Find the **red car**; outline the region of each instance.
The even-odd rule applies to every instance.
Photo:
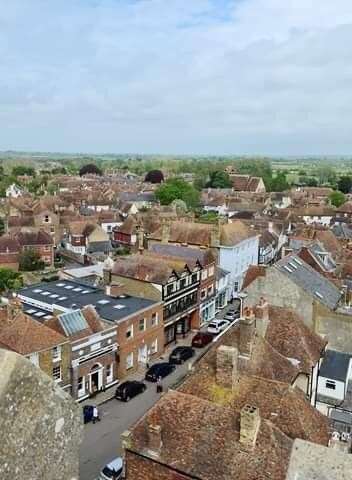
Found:
[[[215,337],[211,334],[206,332],[199,332],[193,337],[192,342],[192,347],[201,348],[211,343],[214,338]]]

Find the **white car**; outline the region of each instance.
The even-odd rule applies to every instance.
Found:
[[[207,330],[209,333],[217,335],[218,334],[228,327],[230,324],[230,322],[226,320],[222,319],[214,319],[208,326]]]
[[[98,480],[118,480],[122,478],[123,468],[123,460],[121,457],[117,457],[105,466],[100,473],[99,478]]]

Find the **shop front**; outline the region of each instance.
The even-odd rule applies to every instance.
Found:
[[[208,322],[209,322],[214,319],[216,311],[215,310],[215,298],[212,298],[211,300],[201,304],[200,309],[200,324],[203,325]]]
[[[173,321],[166,325],[164,330],[165,334],[165,346],[173,342],[176,342],[178,338],[183,338],[191,329],[191,318],[189,314],[181,318]]]

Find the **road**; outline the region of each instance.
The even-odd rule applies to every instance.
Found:
[[[84,438],[81,446],[80,457],[80,480],[94,480],[98,477],[101,467],[122,453],[120,437],[121,433],[128,429],[150,408],[154,405],[160,396],[156,391],[156,385],[147,381],[147,390],[142,394],[125,403],[113,399],[100,406],[101,421],[94,425],[91,423],[85,425]],[[190,363],[194,361],[195,357],[192,360],[178,366],[174,372],[163,380],[163,385],[164,389],[177,383],[187,372]],[[196,357],[203,353],[204,349],[196,352]]]
[[[120,435],[127,430],[149,410],[156,402],[160,396],[156,391],[156,385],[147,381],[147,390],[142,394],[125,403],[113,399],[100,406],[101,421],[94,425],[90,423],[85,425],[84,438],[81,446],[80,457],[80,480],[96,480],[102,467],[113,459],[122,454]],[[163,380],[163,384],[164,390],[177,384],[186,374],[190,365],[201,355],[211,347],[211,343],[208,347],[201,349],[197,349],[195,357],[181,365],[177,366],[176,370],[170,375]],[[217,314],[217,318],[222,318],[229,307],[234,307],[238,308],[238,303],[234,301],[234,304]]]

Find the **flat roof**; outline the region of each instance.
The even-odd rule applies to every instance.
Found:
[[[46,312],[51,312],[45,305],[62,307],[62,311],[75,310],[82,308],[88,305],[93,305],[101,318],[113,322],[117,322],[133,314],[159,303],[157,301],[126,295],[122,295],[116,298],[108,296],[99,288],[74,281],[64,279],[52,282],[43,282],[23,288],[18,292],[19,298],[25,303],[25,312],[37,319],[42,319],[34,315],[39,311]],[[30,304],[31,301],[35,303],[40,302],[37,307]],[[37,311],[31,313],[31,309]]]

